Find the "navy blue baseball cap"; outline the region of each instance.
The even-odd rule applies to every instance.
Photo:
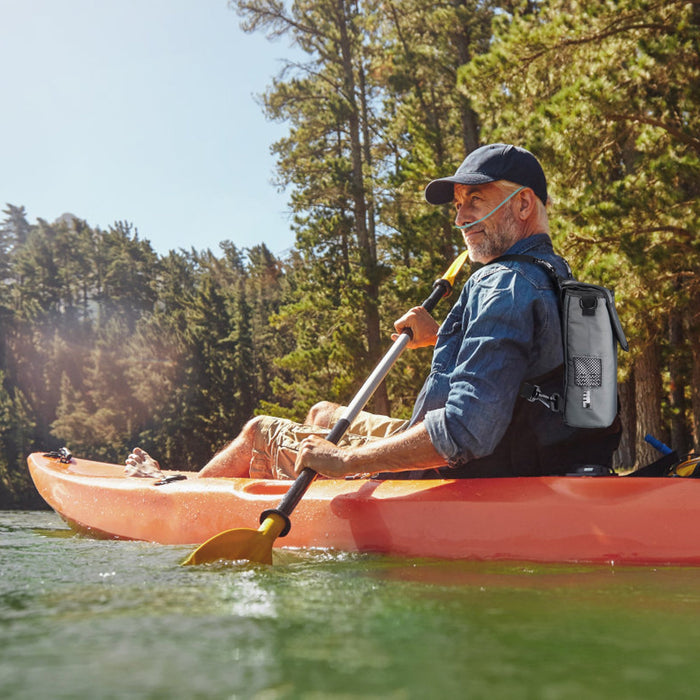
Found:
[[[496,143],[479,147],[468,155],[453,176],[437,179],[429,183],[425,190],[425,199],[430,203],[436,205],[449,203],[454,200],[454,184],[479,185],[500,180],[507,180],[532,189],[543,203],[547,204],[547,187],[546,180],[542,167],[534,155],[525,149],[512,145]]]

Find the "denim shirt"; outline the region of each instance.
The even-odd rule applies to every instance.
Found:
[[[434,447],[451,466],[491,454],[503,436],[509,424],[522,382],[550,372],[563,362],[561,326],[556,293],[546,272],[539,265],[517,261],[505,261],[484,266],[472,274],[439,330],[430,372],[416,401],[410,424],[424,423]],[[516,242],[506,253],[536,256],[550,262],[562,276],[568,276],[568,265],[554,253],[550,237],[546,234],[537,234]]]

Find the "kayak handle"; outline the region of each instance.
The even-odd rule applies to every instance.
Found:
[[[644,440],[657,450],[663,454],[668,455],[674,451],[671,448],[650,434],[645,434]]]

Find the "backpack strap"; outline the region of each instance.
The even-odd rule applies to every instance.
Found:
[[[524,381],[519,390],[519,395],[530,402],[539,401],[555,413],[563,413],[563,400],[561,394],[555,393],[550,395],[543,392],[535,380],[529,381]],[[561,277],[552,264],[542,259],[533,256],[517,254],[505,254],[493,260],[489,264],[510,260],[536,264],[543,268],[552,281],[557,297],[558,306],[561,314],[561,283],[565,278]],[[573,278],[572,270],[565,260],[567,268],[568,278]]]
[[[547,273],[555,286],[555,289],[559,292],[561,288],[561,281],[565,279],[573,279],[573,273],[568,263],[564,259],[567,269],[567,277],[561,277],[552,264],[542,259],[533,256],[517,254],[505,254],[486,264],[489,264],[510,260],[522,262],[535,263],[544,269]]]

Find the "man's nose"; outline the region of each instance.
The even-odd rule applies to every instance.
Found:
[[[455,224],[458,226],[461,226],[465,224],[471,222],[467,212],[467,208],[465,204],[461,204],[457,209],[455,220]]]

